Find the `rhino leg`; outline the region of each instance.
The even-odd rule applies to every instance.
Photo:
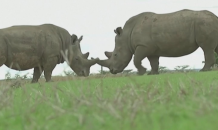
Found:
[[[56,57],[51,57],[53,58],[49,58],[46,63],[46,64],[43,65],[44,69],[44,77],[45,75],[46,82],[52,82],[51,78],[52,72],[56,65],[58,61],[58,58]]]
[[[40,78],[41,75],[43,71],[43,67],[35,67],[34,70],[33,78],[31,83],[37,83],[39,78]]]
[[[0,68],[6,61],[6,60],[5,56],[0,56]]]
[[[7,46],[4,40],[1,38],[0,43],[1,41],[0,54],[0,68],[4,63],[5,65],[5,63],[7,59],[6,60],[7,56],[6,58],[7,54],[7,49],[8,51]]]
[[[147,49],[145,47],[139,46],[138,46],[135,51],[134,58],[133,63],[134,61],[134,64],[138,71],[138,75],[141,75],[145,74],[147,69],[142,66],[141,61],[149,54],[149,50],[147,53]]]
[[[212,49],[207,51],[203,50],[204,52],[205,60],[205,64],[204,67],[199,71],[208,71],[212,69],[210,68],[214,65],[215,61],[214,51]]]
[[[149,56],[148,59],[150,63],[152,69],[150,70],[152,71],[147,74],[149,75],[154,75],[159,74],[158,70],[159,66],[159,56]]]

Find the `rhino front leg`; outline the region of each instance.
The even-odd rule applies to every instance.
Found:
[[[147,69],[146,68],[142,66],[141,61],[146,57],[147,57],[150,51],[146,51],[149,49],[146,49],[146,48],[142,46],[138,46],[135,51],[134,58],[134,64],[138,71],[138,75],[142,75],[145,74]]]
[[[31,83],[37,83],[39,78],[40,78],[41,75],[43,71],[43,67],[35,67],[34,70],[33,78]]]
[[[159,74],[158,70],[159,66],[159,56],[149,56],[148,59],[150,63],[152,69],[150,70],[152,71],[147,74],[149,75],[154,75]]]
[[[210,68],[214,65],[215,61],[214,51],[212,49],[210,50],[204,50],[205,61],[205,65],[204,66],[200,71],[208,71],[212,69]]]
[[[51,78],[52,72],[56,65],[58,61],[57,57],[52,57],[54,58],[49,58],[46,63],[47,64],[43,65],[44,69],[44,75],[47,83],[48,82],[52,82]]]

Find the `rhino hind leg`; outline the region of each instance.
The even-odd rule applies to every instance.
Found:
[[[5,56],[0,56],[0,68],[6,61],[6,60]]]
[[[53,58],[49,58],[45,64],[43,65],[44,71],[44,75],[47,83],[48,82],[53,82],[51,79],[53,69],[54,69],[58,61],[58,58],[56,57],[51,57]]]
[[[33,78],[31,83],[37,83],[39,78],[40,78],[41,75],[43,71],[43,67],[35,67],[34,69]]]
[[[1,43],[0,52],[0,67],[5,64],[5,63],[7,60],[7,46],[4,40],[4,39],[1,38],[0,43]]]
[[[212,66],[214,65],[215,61],[214,51],[212,49],[210,50],[203,50],[204,52],[205,60],[205,64],[204,67],[199,71],[210,71]]]
[[[150,70],[152,71],[147,74],[149,75],[154,75],[159,74],[158,70],[159,66],[159,56],[149,56],[148,59],[150,63],[152,69]]]

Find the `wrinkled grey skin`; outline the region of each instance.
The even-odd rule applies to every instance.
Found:
[[[210,12],[205,10],[201,11],[181,10],[176,12],[164,14],[157,14],[149,12],[145,12],[132,17],[126,22],[123,29],[119,27],[114,30],[116,34],[115,41],[115,49],[111,52],[105,52],[105,55],[109,58],[105,60],[100,60],[97,62],[98,64],[109,68],[112,74],[116,74],[123,71],[124,69],[129,63],[134,54],[134,64],[138,71],[138,75],[142,75],[146,73],[146,69],[141,65],[141,61],[146,57],[147,57],[150,63],[152,69],[149,74],[158,74],[159,62],[159,57],[178,57],[187,55],[193,52],[200,47],[203,50],[205,58],[205,64],[201,71],[208,71],[215,62],[214,51],[218,54],[218,20],[217,16]]]
[[[32,83],[38,82],[38,80],[43,71],[45,76],[46,82],[52,81],[51,78],[52,72],[56,65],[62,63],[67,60],[69,65],[74,72],[79,76],[88,76],[90,72],[90,67],[96,63],[98,59],[88,60],[89,52],[82,54],[80,46],[80,43],[82,39],[82,35],[79,39],[74,33],[71,37],[68,31],[62,28],[55,25],[49,24],[42,24],[44,25],[32,26],[14,26],[2,29],[0,29],[0,67],[4,64],[8,67],[15,70],[26,70],[34,68],[34,72],[33,76]]]

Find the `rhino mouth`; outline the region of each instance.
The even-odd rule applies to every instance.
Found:
[[[109,71],[113,74],[117,74],[117,72]]]
[[[119,70],[115,69],[110,69],[110,71],[112,74],[116,74],[120,72]]]
[[[109,67],[111,73],[113,74],[117,74],[123,72],[123,71],[126,66],[125,64],[121,64],[122,65],[118,66],[114,67],[116,66],[112,67],[113,66]]]

